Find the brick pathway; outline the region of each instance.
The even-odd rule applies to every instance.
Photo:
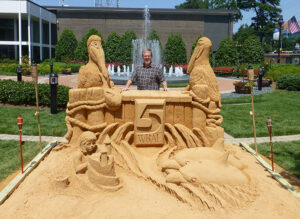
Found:
[[[58,82],[60,85],[64,85],[69,87],[74,88],[77,86],[77,78],[78,74],[74,74],[70,75],[59,75]],[[220,91],[221,93],[225,93],[232,92],[234,89],[233,83],[235,80],[236,79],[224,78],[217,78],[219,86]],[[48,84],[49,82],[49,76],[39,76],[39,83],[44,83]],[[0,75],[0,80],[8,79],[16,81],[17,80],[17,76],[6,76]],[[22,80],[27,81],[32,81],[32,78],[30,77],[24,76],[23,75]],[[170,88],[170,90],[182,90],[185,88]],[[116,85],[116,87],[121,88],[122,88],[126,85]],[[136,86],[131,86],[130,89],[136,89]]]

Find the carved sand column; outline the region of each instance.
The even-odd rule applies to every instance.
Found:
[[[194,106],[192,111],[193,113],[193,120],[192,118],[193,123],[193,127],[195,127],[201,129],[203,132],[206,126],[206,121],[207,117],[205,112],[202,110]],[[192,87],[192,91],[196,96],[197,97],[202,100],[206,100],[208,97],[208,87],[205,85],[196,85]],[[206,108],[208,104],[207,103],[203,103],[203,104]]]
[[[104,123],[104,114],[105,108],[103,107],[99,109],[95,107],[95,109],[94,110],[91,106],[91,109],[87,111],[87,123],[92,126],[98,125],[102,123]],[[98,88],[94,87],[95,88],[88,88],[87,91],[87,100],[91,102],[95,101],[96,102],[100,100],[104,99],[104,91],[102,88]]]
[[[86,89],[71,89],[69,92],[69,97],[68,110],[70,111],[75,108],[78,104],[78,101],[86,100]],[[78,140],[78,138],[84,130],[79,126],[73,123],[72,124],[72,137],[70,141],[70,144],[76,144]],[[75,112],[72,117],[75,120],[86,123],[87,113],[85,109],[82,109]]]

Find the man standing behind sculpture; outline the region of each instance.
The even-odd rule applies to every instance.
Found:
[[[92,87],[111,88],[112,83],[110,79],[109,73],[105,65],[105,57],[101,42],[101,38],[100,37],[96,35],[91,35],[87,41],[87,45],[89,57],[89,61],[87,65],[81,67],[79,71],[78,80],[78,88],[88,88]]]
[[[189,62],[188,66],[187,71],[190,75],[190,81],[189,83],[188,90],[190,90],[196,85],[207,85],[208,89],[208,96],[210,100],[216,103],[218,107],[221,107],[221,98],[217,80],[213,70],[210,65],[209,61],[209,57],[212,45],[211,41],[207,38],[203,37],[198,40],[198,41],[197,45]]]
[[[149,49],[144,49],[142,55],[144,61],[143,65],[138,65],[136,66],[134,71],[130,80],[128,80],[126,86],[123,90],[128,90],[132,82],[136,82],[138,90],[159,90],[161,82],[163,86],[164,91],[167,91],[167,83],[163,74],[162,70],[159,66],[155,65],[152,64],[152,51]]]

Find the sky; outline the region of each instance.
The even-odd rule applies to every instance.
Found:
[[[146,4],[150,8],[176,8],[174,7],[186,1],[184,0],[128,0],[119,0],[120,7],[131,8],[144,8]],[[297,21],[300,21],[300,0],[281,0],[281,4],[280,4],[284,21],[286,21],[292,17],[292,16],[296,16]],[[242,24],[251,24],[251,17],[255,17],[255,13],[252,11],[246,12],[242,10],[243,19],[236,23],[234,23],[234,31],[235,33]],[[65,0],[64,3],[65,5],[74,6],[81,6],[94,7],[94,0]],[[53,5],[58,6],[61,0],[31,0],[40,5]],[[108,0],[108,1],[112,2],[116,2],[116,0]],[[107,0],[102,0],[104,4]]]

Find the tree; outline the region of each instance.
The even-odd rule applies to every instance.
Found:
[[[300,35],[296,37],[295,42],[295,43],[299,43],[300,45]]]
[[[119,60],[124,63],[132,62],[132,40],[138,39],[134,31],[130,30],[124,33],[120,39],[120,46],[119,50],[121,51]]]
[[[56,45],[55,52],[55,57],[57,61],[64,61],[67,59],[69,59],[70,60],[74,58],[74,52],[76,48],[78,43],[76,39],[75,35],[72,31],[68,29],[64,29],[60,36],[60,37]]]
[[[238,56],[237,49],[233,41],[230,37],[226,37],[225,39],[221,41],[218,49],[215,56],[216,64],[218,66],[232,66],[237,64],[238,60]]]
[[[236,21],[240,19],[242,19],[242,15],[239,9],[237,4],[237,0],[185,0],[187,1],[177,6],[174,7],[177,9],[220,9],[235,10],[237,11],[237,15],[234,15],[234,20]]]
[[[294,50],[295,46],[295,41],[292,40],[286,37],[283,37],[282,40],[282,50],[286,51],[290,51]],[[277,50],[278,48],[278,41],[275,41],[274,45],[272,46],[274,46],[274,50]]]
[[[105,49],[106,62],[112,63],[113,62],[121,61],[120,58],[120,53],[121,55],[120,48],[120,43],[121,39],[120,35],[115,32],[113,32],[109,34],[106,42]]]
[[[162,45],[159,37],[156,30],[152,30],[149,35],[148,34],[147,40],[158,40],[160,46],[161,52],[162,50]]]
[[[245,24],[241,25],[236,33],[234,34],[233,39],[236,43],[240,45],[244,44],[245,40],[251,35],[255,35],[256,31],[253,28],[253,27],[246,25],[248,24]]]
[[[269,30],[271,25],[272,24],[276,23],[280,15],[281,11],[279,7],[280,3],[280,0],[237,0],[237,6],[242,10],[249,11],[253,10],[255,12],[256,16],[252,18],[252,23],[251,25],[255,30],[258,34],[260,38],[261,43],[262,42],[266,34]]]
[[[88,53],[87,44],[88,38],[92,35],[98,35],[101,39],[102,46],[104,49],[105,43],[103,39],[103,38],[98,30],[94,28],[90,28],[87,33],[83,36],[75,51],[75,56],[76,60],[81,61],[88,61]]]
[[[185,0],[187,1],[177,6],[174,7],[177,9],[208,9],[210,6],[210,1],[208,0]]]
[[[240,55],[241,60],[243,63],[247,63],[256,64],[261,63],[264,59],[264,53],[263,49],[259,40],[256,36],[249,36],[247,40],[245,42],[241,50]]]
[[[174,33],[169,36],[165,47],[164,54],[164,60],[169,64],[186,64],[187,60],[186,49],[186,47],[181,35],[177,33]]]

